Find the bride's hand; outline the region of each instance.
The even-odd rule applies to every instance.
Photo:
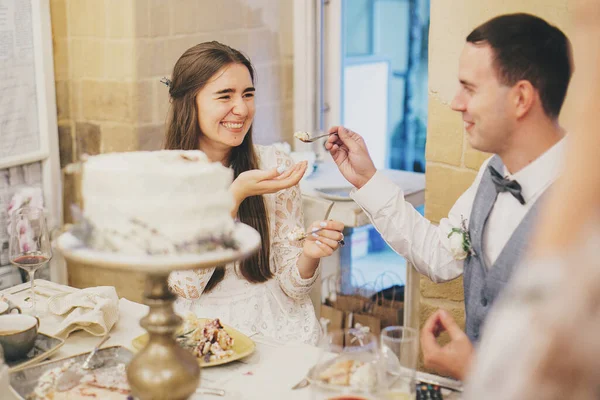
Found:
[[[282,172],[277,168],[273,168],[269,170],[251,170],[241,173],[232,183],[229,190],[233,194],[236,204],[236,209],[246,197],[274,193],[293,186],[297,184],[303,176],[307,167],[307,162],[303,161],[294,165],[287,170]]]
[[[330,220],[328,221],[317,221],[312,224],[308,231],[308,235],[303,244],[303,254],[307,257],[314,259],[318,259],[329,256],[342,245],[344,237],[342,232],[344,228],[344,224],[337,221]],[[310,233],[316,230],[323,228],[323,229],[315,233]]]

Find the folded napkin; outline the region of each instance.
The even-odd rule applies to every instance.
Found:
[[[111,286],[90,287],[73,293],[64,293],[55,295],[50,298],[48,302],[48,310],[55,315],[66,316],[64,320],[60,323],[54,335],[66,338],[71,333],[78,330],[84,330],[96,336],[102,336],[109,332],[119,318],[119,300],[115,288]]]

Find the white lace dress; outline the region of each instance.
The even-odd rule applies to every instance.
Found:
[[[178,296],[175,305],[176,312],[182,315],[192,312],[202,318],[220,318],[222,322],[231,326],[247,334],[259,333],[284,342],[298,341],[315,345],[322,333],[309,294],[320,272],[319,267],[312,278],[301,279],[296,263],[302,251],[301,244],[290,242],[286,236],[296,227],[304,229],[300,188],[296,186],[274,194],[264,195],[266,208],[269,215],[270,229],[270,267],[274,274],[273,278],[264,283],[252,284],[243,278],[237,268],[237,263],[226,265],[224,278],[208,293],[202,293],[215,268],[199,270],[174,272],[170,275],[169,284],[171,288]],[[256,151],[259,156],[261,169],[268,169],[282,165],[288,168],[293,164],[291,158],[270,146],[257,146]]]

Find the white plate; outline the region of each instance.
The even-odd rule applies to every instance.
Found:
[[[16,371],[10,371],[10,380],[11,388],[16,399],[28,399],[38,384],[39,378],[47,371],[51,369],[63,366],[68,360],[73,360],[76,362],[82,362],[89,354],[89,352],[79,354],[59,359],[49,361],[36,365],[23,368]],[[128,364],[132,359],[134,354],[129,350],[121,346],[111,346],[100,349],[97,353],[96,357],[100,360],[104,361],[103,367],[113,367],[120,363]],[[126,395],[121,398],[125,399]]]
[[[204,268],[208,268],[229,263],[233,261],[244,259],[254,253],[258,248],[261,242],[260,235],[256,230],[249,226],[238,222],[234,229],[233,238],[238,245],[238,250],[229,249],[225,250],[218,250],[200,254],[179,254],[146,256],[142,255],[131,255],[114,252],[100,251],[86,247],[81,241],[69,232],[64,233],[57,239],[58,248],[67,260],[111,269],[130,270],[154,274],[163,274],[171,271]]]
[[[317,188],[313,189],[318,193],[319,196],[330,200],[337,201],[352,201],[352,198],[350,196],[350,192],[354,187],[326,187],[324,188]]]

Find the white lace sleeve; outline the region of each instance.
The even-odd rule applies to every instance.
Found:
[[[216,268],[210,268],[206,269],[191,270],[181,271],[177,271],[170,274],[168,284],[172,292],[183,298],[190,300],[199,299],[213,273]]]
[[[274,208],[269,217],[275,221],[271,225],[272,230],[271,237],[271,264],[274,268],[274,272],[281,288],[288,297],[296,299],[306,298],[321,270],[317,269],[312,277],[307,279],[301,278],[297,265],[298,259],[302,252],[302,244],[298,242],[292,242],[286,237],[295,228],[304,229],[301,193],[298,185],[279,192],[274,195]],[[288,168],[293,165],[292,158],[276,150],[274,154],[276,166],[283,165]]]

